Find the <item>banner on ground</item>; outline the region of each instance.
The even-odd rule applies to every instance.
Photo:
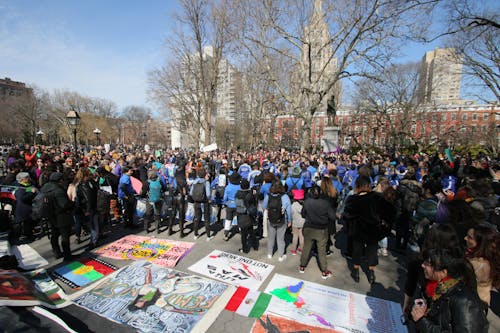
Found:
[[[402,312],[400,304],[393,302],[330,287],[278,274],[275,274],[264,292],[273,295],[267,311],[273,314],[309,325],[341,331],[365,333],[372,332],[381,332],[392,333],[407,332],[406,327],[401,323],[400,319]]]
[[[117,270],[117,267],[102,260],[95,258],[81,258],[67,265],[65,265],[54,270],[53,274],[54,276],[74,289],[83,287],[98,280],[107,275],[108,275]]]
[[[146,261],[137,261],[105,278],[101,284],[89,291],[77,293],[73,299],[74,303],[105,318],[131,327],[141,332],[205,332],[223,309],[233,291],[233,287],[208,279],[161,267]]]
[[[250,258],[229,253],[218,250],[214,250],[209,254],[188,268],[189,270],[207,276],[211,278],[237,286],[244,286],[250,289],[257,290],[260,286],[273,270],[274,266],[269,264],[257,261]]]
[[[116,241],[94,251],[96,254],[113,259],[130,260],[147,260],[164,267],[174,267],[180,259],[188,253],[194,244],[190,242],[183,242],[165,239],[161,239],[150,237],[132,235],[128,235]]]
[[[264,315],[255,321],[252,327],[251,333],[257,333],[280,332],[303,332],[326,333],[338,333],[343,331],[338,331],[333,329],[317,327],[297,322],[289,319],[267,314],[268,315]]]
[[[229,311],[234,312],[246,317],[256,318],[260,318],[264,314],[271,299],[271,295],[257,291],[250,290],[244,287],[238,287],[227,304],[225,309]]]
[[[71,304],[67,297],[60,287],[52,280],[45,270],[39,270],[25,273],[21,273],[15,270],[0,270],[0,306],[30,306],[41,305],[52,308],[60,308]]]

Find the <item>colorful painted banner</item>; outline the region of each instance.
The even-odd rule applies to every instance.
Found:
[[[232,312],[235,312],[243,316],[254,318],[260,318],[264,313],[271,299],[271,295],[268,294],[250,290],[244,287],[238,287],[229,301],[226,306],[225,309]]]
[[[244,286],[250,289],[257,290],[260,286],[273,270],[275,266],[245,257],[217,250],[213,250],[209,255],[189,267],[189,270],[209,277],[221,281],[237,286]]]
[[[53,308],[59,308],[71,304],[62,290],[50,277],[45,270],[39,270],[26,273],[21,273],[15,270],[0,270],[0,306],[28,306],[41,305]]]
[[[300,323],[296,321],[272,315],[264,315],[255,321],[252,327],[251,333],[278,333],[301,332],[328,333],[335,333],[342,332],[336,330],[325,328],[321,328],[305,324]]]
[[[407,332],[406,327],[401,323],[400,318],[402,314],[401,305],[397,303],[326,286],[319,284],[301,280],[279,274],[275,274],[267,287],[265,291],[273,296],[267,310],[270,313],[305,324],[344,332],[382,332],[386,333],[397,332]]]
[[[205,332],[215,320],[224,307],[233,292],[233,288],[216,281],[157,266],[147,261],[137,261],[105,278],[102,283],[90,291],[77,293],[73,299],[74,303],[101,316],[119,323],[127,325],[141,332]]]
[[[147,260],[164,267],[174,267],[180,259],[188,253],[194,244],[189,242],[183,242],[171,240],[132,235],[128,235],[114,242],[94,251],[95,254],[114,259],[131,260]]]
[[[117,267],[104,261],[94,258],[82,258],[67,265],[57,268],[53,273],[54,276],[74,289],[85,286],[98,280],[107,275],[108,275],[117,270]]]

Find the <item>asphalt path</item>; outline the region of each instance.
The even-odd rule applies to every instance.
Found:
[[[360,282],[356,283],[350,276],[350,262],[342,256],[340,249],[344,247],[345,238],[340,226],[338,226],[339,232],[334,237],[333,254],[327,257],[328,269],[333,272],[333,276],[326,280],[322,279],[315,257],[311,258],[304,274],[299,274],[298,269],[300,255],[292,256],[287,250],[287,259],[282,262],[277,261],[279,256],[275,253],[272,259],[267,259],[267,239],[260,239],[258,251],[251,250],[246,256],[253,259],[275,265],[275,269],[261,286],[260,290],[264,290],[271,279],[273,274],[277,273],[345,290],[396,302],[402,304],[404,283],[406,278],[406,256],[393,252],[386,257],[379,257],[379,264],[376,270],[376,283],[369,285],[366,275],[362,272]],[[177,265],[174,269],[191,273],[187,268],[215,249],[241,255],[238,251],[241,243],[239,234],[235,234],[229,241],[224,241],[220,225],[216,223],[213,227],[217,232],[215,237],[207,243],[205,234],[195,241],[192,232],[182,239],[177,232],[170,236],[162,229],[158,235],[155,231],[147,233],[141,228],[133,229],[124,229],[121,223],[112,228],[100,245],[104,245],[129,234],[146,235],[167,239],[187,241],[196,243],[192,250]],[[0,332],[65,332],[60,327],[28,308],[0,307]],[[112,322],[74,305],[65,308],[50,311],[61,318],[77,332],[101,332],[106,333],[119,331],[120,333],[133,332],[131,328]],[[250,332],[254,320],[223,310],[207,332],[218,333]],[[50,263],[46,268],[50,271],[62,264],[62,260],[53,256],[48,237],[44,236],[29,244]],[[500,296],[496,291],[492,296],[492,307],[487,314],[490,324],[490,332],[500,332]],[[85,249],[88,244],[88,237],[83,238],[82,244],[76,244],[74,236],[71,236],[71,246],[73,254],[77,256],[85,253]],[[119,267],[127,265],[129,261],[114,260],[107,258],[105,260]],[[60,283],[66,293],[71,294],[72,290],[64,284]],[[174,231],[178,231],[178,226],[174,226]],[[290,235],[286,235],[289,242]]]

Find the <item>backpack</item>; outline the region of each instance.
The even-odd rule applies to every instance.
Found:
[[[282,195],[277,195],[269,194],[267,209],[268,209],[268,219],[271,225],[276,228],[279,227],[285,223],[285,212],[282,206]]]
[[[51,219],[54,215],[54,204],[53,195],[51,192],[47,192],[39,191],[33,200],[32,205],[32,218],[35,220],[46,219]]]
[[[193,201],[198,203],[207,202],[207,198],[205,186],[205,181],[201,182],[200,182],[193,184],[192,197]]]
[[[402,204],[401,206],[404,212],[408,212],[411,213],[416,210],[420,199],[419,193],[413,191],[410,187],[403,184],[400,185],[400,186],[402,194]]]
[[[161,192],[162,188],[159,177],[154,181],[148,180],[149,184],[149,201],[155,203],[161,201]]]
[[[245,205],[244,199],[245,199],[244,197],[240,197],[236,196],[234,202],[235,200],[236,209],[236,213],[239,215],[247,214],[247,209]]]
[[[169,191],[163,198],[163,202],[161,207],[160,216],[163,218],[171,217],[172,215],[175,211],[175,197],[173,191]]]
[[[111,194],[108,192],[102,189],[98,189],[97,194],[97,198],[96,211],[99,213],[104,213],[109,212],[110,208],[111,200]]]

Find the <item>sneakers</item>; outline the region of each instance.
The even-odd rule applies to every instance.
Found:
[[[298,270],[300,274],[301,272],[301,274],[305,273],[305,268],[307,267],[303,266],[299,266]]]
[[[211,236],[207,237],[206,241],[209,242],[214,238],[214,236]]]
[[[199,238],[199,235],[194,235],[193,239],[196,240]]]
[[[296,254],[297,256],[297,251],[293,250],[290,251],[291,255],[295,256]]]
[[[334,253],[330,250],[327,250],[326,252],[326,256],[330,256]]]
[[[356,283],[359,283],[360,279],[359,274],[359,269],[354,268],[351,273],[351,276]]]
[[[272,254],[268,254],[267,257],[268,259],[272,259]]]
[[[322,279],[326,279],[325,280],[332,276],[332,272],[328,270],[324,271],[322,273]]]
[[[303,249],[299,248],[295,251],[299,254],[302,254],[302,250]]]
[[[227,233],[225,233],[223,239],[224,241],[228,241],[229,239],[229,234]]]
[[[285,255],[281,255],[283,256],[280,256],[278,260],[279,262],[283,262],[286,258],[288,256]]]
[[[374,284],[376,279],[375,276],[375,274],[373,270],[368,270],[368,274],[367,275],[368,281],[370,284]]]
[[[378,252],[380,256],[382,256],[387,257],[389,254],[387,248],[380,248]]]

